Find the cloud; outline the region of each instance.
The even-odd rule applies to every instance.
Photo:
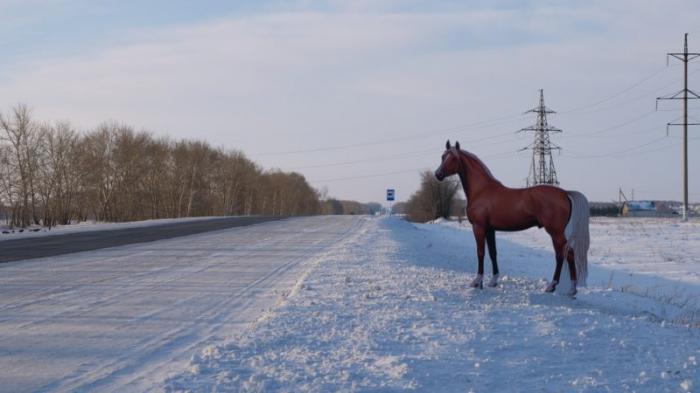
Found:
[[[426,150],[426,143],[440,147],[448,135],[465,141],[526,126],[531,118],[496,128],[436,133],[435,139],[403,140],[405,136],[520,112],[534,105],[538,88],[545,88],[550,106],[560,110],[593,101],[605,94],[625,87],[663,64],[663,56],[681,37],[660,24],[672,21],[689,27],[692,13],[651,1],[642,7],[625,2],[523,7],[508,1],[497,7],[463,7],[449,3],[426,10],[425,3],[401,3],[386,1],[379,5],[373,2],[354,2],[348,7],[332,2],[259,13],[222,17],[201,22],[161,28],[129,30],[121,44],[111,44],[99,51],[70,56],[47,57],[12,65],[12,73],[0,87],[0,107],[5,108],[19,101],[29,103],[43,119],[69,119],[84,128],[110,118],[177,137],[206,139],[217,145],[241,148],[265,165],[287,168],[360,158],[372,158],[404,151]],[[323,168],[303,171],[312,180],[435,166],[436,156],[344,167]],[[593,129],[637,115],[644,107],[632,105],[595,116],[554,118],[552,122],[570,132]],[[355,182],[328,183],[334,195],[368,200],[380,197],[386,178],[368,179],[362,188]],[[302,155],[267,155],[263,153],[369,141],[396,137],[397,144]],[[527,156],[494,161],[492,170],[510,184],[519,184],[527,173]],[[513,137],[500,144],[472,146],[478,153],[493,154],[515,150],[529,141]],[[601,198],[616,181],[612,175],[602,186],[576,178],[579,186],[592,189]],[[415,188],[418,176],[396,178],[402,191]],[[584,171],[585,163],[559,161],[568,172]],[[599,141],[576,143],[579,150],[594,148]],[[686,2],[676,3],[687,11],[698,8]]]

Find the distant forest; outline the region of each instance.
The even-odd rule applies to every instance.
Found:
[[[10,226],[23,227],[34,225],[52,226],[90,219],[113,222],[197,216],[252,215],[292,216],[320,214],[372,214],[376,205],[328,199],[311,186],[301,174],[276,170],[265,170],[238,151],[211,147],[207,142],[186,140],[175,141],[114,122],[107,122],[87,132],[78,132],[68,123],[45,124],[34,122],[27,106],[17,105],[6,115],[0,113],[0,215]]]

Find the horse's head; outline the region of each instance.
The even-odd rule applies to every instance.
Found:
[[[460,168],[460,160],[459,153],[460,147],[459,142],[456,142],[454,147],[452,147],[448,139],[446,143],[446,149],[442,156],[441,160],[441,164],[435,172],[435,176],[437,180],[441,181],[445,178],[450,176],[458,172]]]

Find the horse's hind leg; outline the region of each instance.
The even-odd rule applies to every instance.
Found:
[[[569,269],[571,282],[572,282],[571,288],[568,294],[574,296],[577,292],[576,286],[577,282],[577,273],[575,263],[575,257],[573,249],[569,248],[566,253],[566,257]]]
[[[563,234],[559,234],[555,235],[552,235],[553,244],[555,252],[556,265],[552,280],[545,290],[547,292],[554,292],[555,288],[559,282],[563,265],[564,255],[566,243],[566,240]]]
[[[490,287],[496,287],[498,283],[499,271],[497,261],[497,255],[495,234],[495,230],[488,230],[486,233],[486,240],[488,248],[489,254],[490,259],[492,263],[492,277],[487,285]]]

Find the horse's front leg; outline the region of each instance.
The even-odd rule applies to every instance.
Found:
[[[476,276],[471,283],[470,286],[474,288],[483,288],[484,263],[485,249],[485,231],[484,227],[477,225],[473,225],[473,232],[475,237],[477,249],[478,269]]]
[[[498,285],[499,271],[497,261],[496,241],[495,234],[495,230],[491,229],[486,232],[486,240],[488,248],[489,254],[490,259],[492,263],[492,276],[490,280],[487,285],[490,287],[495,287]]]

